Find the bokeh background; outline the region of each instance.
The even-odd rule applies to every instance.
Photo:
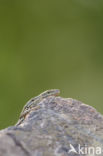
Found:
[[[95,107],[99,111],[103,114],[103,0],[70,0],[72,1],[64,0],[28,0],[8,0],[1,0],[0,3],[0,129],[4,128],[11,125],[15,124],[24,105],[30,98],[39,94],[43,91],[48,89],[57,88],[61,89],[61,96],[66,97],[71,97],[77,99]]]

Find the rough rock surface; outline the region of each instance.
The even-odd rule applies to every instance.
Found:
[[[12,126],[0,131],[0,156],[55,156],[81,156],[85,154],[87,156],[103,156],[103,151],[99,151],[101,149],[103,150],[103,116],[94,109],[94,108],[74,99],[58,97],[57,97],[52,96],[45,99],[44,99],[39,103],[37,104],[41,107],[37,110],[33,110],[28,114],[23,122],[18,126]],[[90,151],[89,147],[91,147],[95,148]],[[74,152],[72,151],[70,150],[74,150]]]

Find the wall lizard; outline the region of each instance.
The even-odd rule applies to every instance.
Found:
[[[19,120],[16,125],[16,126],[20,125],[25,118],[28,113],[33,109],[35,109],[35,110],[40,108],[41,107],[36,105],[42,101],[42,99],[43,99],[50,96],[57,96],[60,92],[60,90],[58,89],[50,89],[52,90],[48,90],[33,98],[29,100],[23,108],[19,118]]]

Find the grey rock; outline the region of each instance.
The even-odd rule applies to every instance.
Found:
[[[74,99],[68,98],[56,97],[52,96],[44,99],[39,103],[37,104],[41,107],[37,110],[32,110],[26,115],[25,119],[20,125],[16,126],[12,126],[0,131],[0,156],[55,156],[81,156],[85,154],[85,156],[103,156],[103,151],[100,151],[100,149],[103,150],[103,116],[99,113],[94,108]],[[76,152],[74,152],[70,150],[74,150]]]

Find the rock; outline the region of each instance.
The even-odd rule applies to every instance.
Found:
[[[20,125],[16,126],[12,126],[0,131],[0,156],[56,156],[81,156],[85,154],[87,156],[103,156],[103,154],[101,150],[103,150],[103,116],[99,113],[92,107],[85,104],[81,102],[70,98],[66,98],[50,96],[44,99],[39,103],[38,102],[39,109],[30,111],[31,112],[26,115],[25,119]]]

